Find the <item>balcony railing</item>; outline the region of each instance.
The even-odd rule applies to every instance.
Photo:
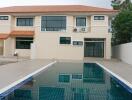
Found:
[[[44,32],[65,32],[78,33],[88,33],[101,32],[110,33],[111,32],[111,28],[110,28],[107,26],[97,26],[83,27],[75,27],[71,26],[63,27],[55,27],[45,28],[41,28],[39,25],[38,27],[34,27],[39,29],[39,31]]]

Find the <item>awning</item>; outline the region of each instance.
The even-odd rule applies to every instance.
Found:
[[[10,36],[16,36],[14,37],[19,36],[34,36],[34,31],[12,31],[10,34]]]
[[[0,33],[0,39],[7,39],[9,36],[9,34]]]

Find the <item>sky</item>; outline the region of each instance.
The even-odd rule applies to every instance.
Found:
[[[12,6],[16,6],[29,5],[85,5],[94,6],[107,8],[111,8],[111,0],[0,0],[0,7]]]

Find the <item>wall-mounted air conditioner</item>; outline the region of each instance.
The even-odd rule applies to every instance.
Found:
[[[73,31],[75,32],[86,33],[88,31],[86,27],[76,27],[76,29],[75,27]]]

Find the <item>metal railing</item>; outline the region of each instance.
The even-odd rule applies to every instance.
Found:
[[[40,26],[36,28],[40,28],[38,29],[42,32],[66,32],[79,33],[86,33],[99,32],[104,32],[104,31],[108,33],[112,31],[111,30],[108,26],[93,26],[87,27],[83,26],[77,27],[70,26],[64,27],[60,28],[62,27],[55,27],[45,28],[41,28]]]
[[[64,32],[79,33],[86,33],[101,32],[110,33],[112,31],[110,27],[108,26],[88,26],[90,27],[85,26],[87,27],[83,26],[78,27],[74,26],[76,27],[72,26],[60,27],[50,27],[44,28],[40,26],[35,26],[31,28],[27,28],[25,27],[19,29],[21,30],[31,30],[35,31],[36,30],[40,32]],[[20,28],[15,28],[12,30],[20,30],[18,29]]]

